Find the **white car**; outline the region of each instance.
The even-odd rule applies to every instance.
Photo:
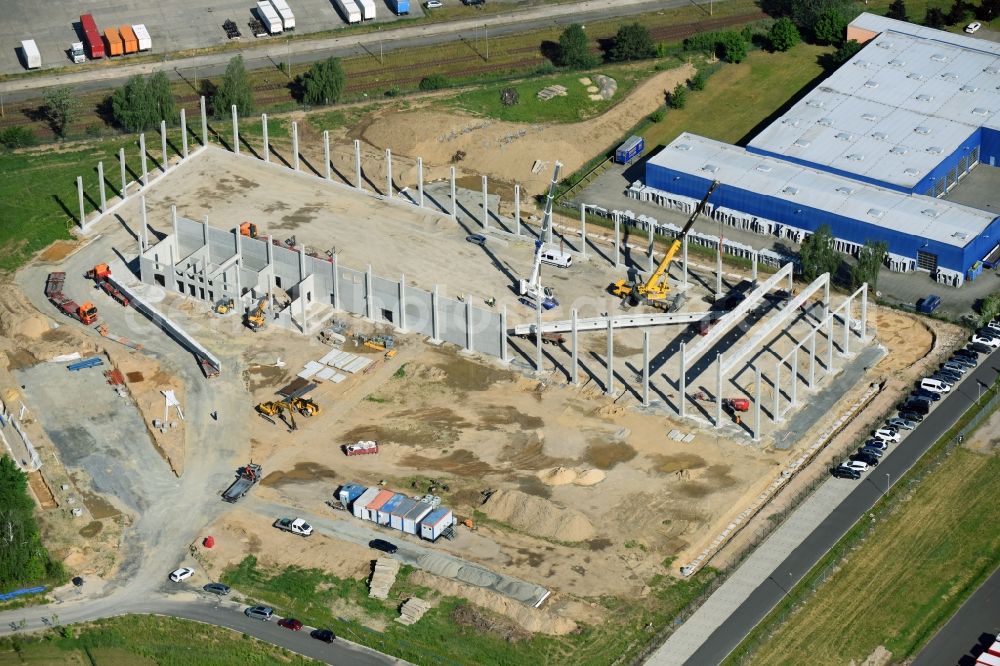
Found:
[[[181,582],[191,577],[195,572],[194,568],[186,567],[182,567],[177,569],[170,574],[170,580],[174,582]]]
[[[896,429],[887,427],[877,429],[874,433],[874,436],[885,441],[896,443],[900,441],[900,435]]]
[[[981,27],[981,22],[973,22],[966,26],[964,30],[966,33],[973,34],[978,31]]]
[[[441,8],[443,5],[440,0],[428,0],[425,5],[427,9]]]
[[[842,466],[856,470],[860,472],[868,471],[869,465],[863,461],[853,460],[845,460],[842,464]]]
[[[978,335],[973,335],[971,339],[972,343],[977,343],[985,345],[991,348],[995,348],[1000,346],[1000,338],[991,337]]]

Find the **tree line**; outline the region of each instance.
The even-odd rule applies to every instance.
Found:
[[[27,476],[19,469],[12,458],[5,454],[0,460],[0,591],[7,591],[17,587],[35,584],[45,580],[62,579],[65,575],[61,562],[52,559],[42,543],[37,524],[34,518],[35,503],[29,493]]]

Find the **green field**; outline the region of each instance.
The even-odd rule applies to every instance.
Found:
[[[825,563],[831,574],[803,603],[802,599],[780,627],[772,616],[753,633],[761,642],[751,653],[745,644],[729,662],[767,665],[800,663],[806,654],[810,663],[838,665],[863,661],[880,644],[892,652],[894,664],[912,656],[955,611],[961,603],[1000,563],[1000,530],[993,518],[997,507],[995,481],[1000,471],[1000,458],[957,448],[911,490],[904,485],[894,492],[907,494],[867,529],[868,535],[841,559]]]
[[[262,666],[272,664],[302,665],[316,663],[283,649],[230,630],[174,618],[140,615],[130,615],[50,630],[41,636],[5,638],[0,641],[0,666],[54,666],[58,665],[103,666]]]

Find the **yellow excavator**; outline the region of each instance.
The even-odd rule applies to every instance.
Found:
[[[612,294],[628,300],[629,305],[635,306],[643,303],[663,309],[668,309],[670,304],[667,298],[669,291],[667,273],[669,266],[677,252],[681,248],[684,237],[688,234],[694,223],[703,211],[710,197],[718,185],[719,181],[713,181],[705,195],[695,209],[679,235],[673,240],[664,257],[656,269],[644,283],[640,283],[637,275],[634,281],[630,282],[623,278],[612,284],[610,290]]]
[[[245,315],[245,325],[253,331],[258,331],[266,326],[266,319],[265,315],[268,299],[266,296],[261,298],[253,310]]]
[[[309,417],[315,416],[321,413],[319,405],[309,398],[293,398],[291,402],[292,407],[299,412],[302,416]]]
[[[295,408],[289,402],[275,401],[267,401],[257,404],[255,409],[261,416],[272,423],[276,423],[274,417],[280,418],[286,424],[290,430],[296,430],[297,426],[294,419],[294,414]]]

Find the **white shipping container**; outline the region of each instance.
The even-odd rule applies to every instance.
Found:
[[[417,502],[415,506],[403,516],[402,531],[414,535],[418,533],[418,525],[421,520],[430,513],[434,509],[430,505],[423,502]]]
[[[442,532],[453,524],[454,520],[452,509],[440,508],[433,511],[420,521],[420,536],[427,540],[434,541],[440,536]]]
[[[356,0],[359,7],[360,7],[362,14],[362,19],[366,21],[369,20],[374,20],[376,16],[376,9],[374,0]]]
[[[362,14],[360,10],[353,0],[335,0],[336,5],[340,10],[344,18],[348,24],[356,23],[362,21]]]
[[[281,19],[268,0],[261,0],[257,3],[258,15],[268,32],[273,35],[282,33],[283,29]]]
[[[39,51],[34,40],[26,40],[21,42],[22,49],[25,60],[25,65],[27,69],[41,68],[41,59]]]
[[[375,497],[381,490],[377,487],[370,488],[357,498],[353,504],[353,513],[356,518],[366,518],[366,507]]]
[[[286,0],[270,0],[271,5],[281,18],[284,30],[291,30],[295,28],[295,17]]]
[[[144,24],[135,24],[131,26],[137,38],[138,46],[139,51],[151,50],[151,38]]]

